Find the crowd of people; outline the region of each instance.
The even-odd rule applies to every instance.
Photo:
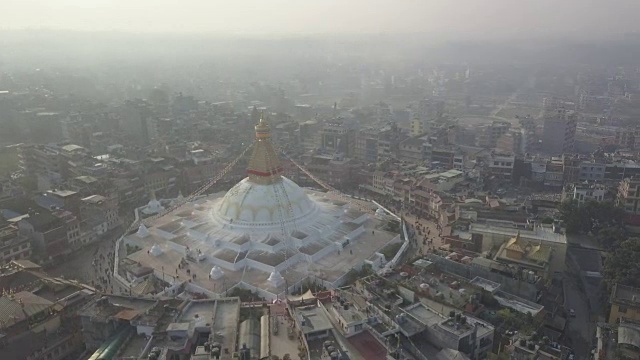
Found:
[[[115,242],[117,238],[109,240],[105,240],[94,250],[92,264],[94,272],[94,278],[90,284],[100,291],[114,293],[113,274],[115,255],[114,253],[115,249]]]

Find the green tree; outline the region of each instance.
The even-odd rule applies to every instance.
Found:
[[[621,242],[625,240],[628,236],[626,230],[620,226],[614,227],[608,227],[601,230],[596,234],[596,239],[601,246],[606,249],[613,249],[618,247]]]
[[[558,210],[561,218],[565,224],[567,232],[572,234],[581,233],[587,233],[591,232],[596,233],[602,229],[613,227],[624,227],[623,223],[624,213],[623,209],[610,202],[604,202],[588,201],[581,205],[576,200],[569,200],[560,204]]]
[[[640,238],[630,238],[620,242],[619,246],[606,258],[604,266],[604,275],[610,284],[617,283],[636,287],[640,287]]]

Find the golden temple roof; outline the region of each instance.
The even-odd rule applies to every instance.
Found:
[[[550,261],[551,249],[549,246],[544,246],[540,243],[534,243],[536,242],[521,239],[519,231],[516,236],[508,240],[504,246],[504,250],[508,250],[522,254],[523,259],[539,263],[546,263]],[[508,258],[510,257],[506,253],[502,255]]]

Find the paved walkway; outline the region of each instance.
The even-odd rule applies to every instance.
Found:
[[[47,273],[52,276],[61,276],[70,279],[74,279],[92,286],[107,293],[114,292],[112,279],[113,265],[113,254],[115,247],[115,242],[122,231],[113,231],[105,237],[69,255],[65,261],[50,268],[46,269]]]

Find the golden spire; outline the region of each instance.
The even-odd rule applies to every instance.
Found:
[[[259,122],[255,127],[257,141],[248,164],[247,172],[249,176],[250,181],[260,184],[269,184],[281,180],[282,167],[270,140],[271,138],[271,133],[269,125],[265,122],[264,114],[262,114]]]
[[[270,128],[268,124],[266,122],[264,118],[264,112],[262,112],[260,118],[259,123],[255,126],[256,136],[257,140],[260,141],[270,138]]]

